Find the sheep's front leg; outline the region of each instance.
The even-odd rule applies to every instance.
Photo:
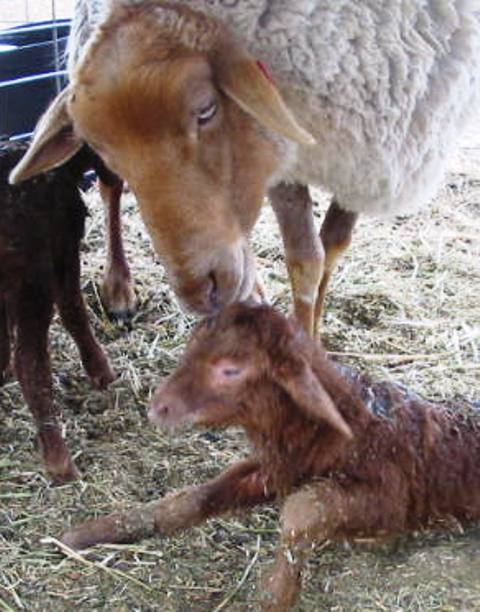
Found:
[[[332,274],[337,264],[338,260],[344,253],[351,243],[353,230],[359,214],[343,210],[333,199],[325,216],[320,232],[320,236],[323,246],[325,254],[325,263],[322,277],[315,306],[315,312],[314,317],[316,325],[320,325],[320,321],[322,316],[327,288]]]
[[[401,529],[405,522],[405,512],[404,499],[400,493],[392,490],[385,491],[365,484],[341,487],[332,481],[323,481],[305,487],[288,497],[283,507],[281,519],[281,542],[273,567],[262,581],[263,593],[262,610],[270,612],[282,612],[290,609],[295,601],[301,586],[301,576],[304,565],[313,543],[348,534],[356,533],[360,535],[378,532],[387,527],[392,530]],[[392,499],[397,500],[392,505]]]
[[[69,546],[76,549],[86,548],[99,543],[119,543],[132,542],[154,534],[169,535],[179,530],[199,524],[209,518],[238,508],[250,506],[265,502],[273,497],[273,492],[268,490],[266,480],[256,459],[248,459],[236,464],[215,478],[201,485],[187,488],[167,496],[159,501],[142,505],[130,510],[105,516],[88,522],[64,534],[62,541]]]
[[[278,221],[284,243],[286,263],[292,288],[295,314],[297,318],[311,336],[314,332],[314,310],[324,267],[324,250],[321,241],[316,232],[313,215],[313,203],[307,187],[299,184],[293,184],[281,183],[270,190],[270,199]]]
[[[136,298],[129,268],[125,253],[122,239],[120,202],[123,186],[123,180],[104,168],[99,173],[99,187],[105,211],[105,220],[107,236],[107,263],[101,290],[102,301],[110,314],[114,317],[121,320],[130,318],[136,309]]]
[[[61,432],[56,416],[53,399],[52,380],[48,346],[48,331],[53,311],[53,291],[48,285],[48,274],[38,274],[38,284],[28,283],[17,294],[16,302],[11,309],[15,314],[16,337],[15,354],[15,368],[25,400],[34,416],[38,433],[38,439],[46,470],[55,482],[60,484],[79,478],[79,473],[71,458],[70,454]]]

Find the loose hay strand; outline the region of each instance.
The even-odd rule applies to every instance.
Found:
[[[116,569],[108,567],[104,562],[91,562],[83,556],[53,537],[46,537],[41,540],[41,544],[53,544],[58,548],[69,558],[87,567],[100,570],[114,577],[123,581],[129,581],[151,593],[156,590],[126,573]]]
[[[252,558],[246,568],[240,580],[236,586],[214,610],[213,612],[219,612],[225,608],[232,600],[243,585],[248,577],[259,556],[261,540],[260,536],[257,536],[257,544],[255,552]]]

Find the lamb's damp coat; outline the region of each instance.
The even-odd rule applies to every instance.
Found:
[[[61,168],[16,186],[9,185],[7,176],[28,147],[24,142],[0,141],[0,386],[9,370],[10,356],[26,402],[34,416],[38,441],[47,472],[55,482],[62,483],[75,479],[79,474],[63,438],[54,398],[48,339],[49,330],[55,304],[63,323],[78,347],[83,365],[94,387],[100,389],[109,384],[114,377],[106,356],[93,333],[81,291],[80,278],[80,244],[83,237],[86,209],[78,188],[84,173],[91,168],[102,171],[103,166],[94,154],[85,147]]]
[[[297,158],[281,178],[322,187],[332,192],[343,208],[354,212],[398,213],[427,201],[437,189],[461,131],[478,105],[480,82],[480,33],[479,2],[474,0],[299,0],[293,3],[286,0],[250,0],[233,2],[224,0],[185,0],[182,4],[224,20],[243,38],[250,51],[267,64],[288,105],[317,140],[315,148],[299,148]],[[77,0],[77,9],[70,42],[70,71],[74,67],[93,27],[102,22],[112,0]],[[142,5],[146,0],[117,0],[124,5]]]
[[[102,542],[130,542],[154,533],[168,535],[222,513],[282,498],[281,539],[275,562],[264,585],[263,611],[284,612],[292,607],[300,587],[300,574],[313,543],[336,539],[393,534],[455,519],[464,522],[480,519],[480,410],[476,404],[439,406],[389,381],[372,381],[368,376],[330,361],[322,347],[306,335],[302,329],[269,306],[234,304],[198,326],[177,369],[165,380],[154,395],[149,413],[151,421],[166,428],[192,424],[197,427],[243,427],[254,452],[204,484],[191,486],[158,501],[89,521],[64,535],[63,542],[76,549]]]

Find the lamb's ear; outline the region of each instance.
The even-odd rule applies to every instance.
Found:
[[[349,439],[353,437],[352,431],[336,407],[332,399],[318,379],[315,375],[308,363],[302,361],[301,363],[295,363],[295,367],[291,368],[282,366],[273,373],[276,381],[290,396],[295,403],[310,417],[317,420],[326,422],[339,432]]]
[[[60,165],[69,159],[82,147],[83,143],[74,133],[72,121],[67,110],[67,103],[70,93],[68,86],[54,100],[38,122],[32,141],[25,155],[11,172],[9,178],[10,184],[16,184]]]
[[[212,62],[216,79],[220,88],[246,112],[251,115],[262,124],[273,131],[303,145],[312,145],[316,143],[314,137],[300,126],[293,114],[285,103],[276,86],[264,65],[253,58],[236,43],[229,40],[218,45],[212,55]]]

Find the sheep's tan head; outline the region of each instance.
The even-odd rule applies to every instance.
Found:
[[[253,422],[256,429],[268,431],[272,423],[281,422],[282,416],[276,413],[279,403],[311,420],[326,423],[346,437],[351,437],[351,431],[318,377],[312,369],[311,361],[315,346],[298,323],[289,320],[269,306],[239,303],[230,305],[217,315],[200,323],[188,344],[181,362],[176,370],[167,378],[154,395],[149,412],[149,418],[156,425],[173,428],[188,423],[198,426],[227,426],[233,424],[249,427]],[[278,400],[279,395],[290,397],[290,402]]]
[[[129,183],[138,200],[143,218],[149,230],[157,252],[166,266],[177,294],[192,309],[201,313],[209,313],[226,304],[247,297],[252,290],[255,274],[253,260],[248,244],[248,235],[257,217],[269,182],[285,159],[285,137],[291,141],[311,143],[313,139],[298,125],[265,71],[233,38],[224,25],[202,14],[177,5],[159,2],[142,2],[132,7],[117,5],[111,15],[93,34],[77,64],[69,87],[61,93],[41,120],[29,151],[10,178],[16,182],[62,163],[86,142],[101,155],[109,167]]]

